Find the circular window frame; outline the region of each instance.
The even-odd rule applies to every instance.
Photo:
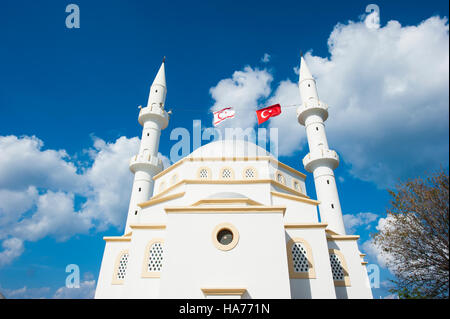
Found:
[[[224,251],[228,251],[233,249],[238,244],[239,240],[239,233],[236,227],[233,225],[229,223],[221,223],[215,227],[212,233],[212,241],[215,247],[220,250]],[[233,237],[232,242],[226,245],[221,244],[218,240],[217,237],[220,231],[225,230],[225,229],[231,231]]]

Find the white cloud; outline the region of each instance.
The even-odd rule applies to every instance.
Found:
[[[432,17],[416,26],[402,26],[396,21],[390,21],[385,27],[367,28],[364,22],[337,24],[328,40],[330,58],[326,59],[309,53],[304,56],[316,79],[320,98],[329,105],[330,116],[326,123],[329,145],[340,153],[342,159],[351,166],[350,173],[360,179],[374,182],[380,187],[392,186],[398,179],[420,174],[431,168],[448,164],[449,68],[449,49],[448,24],[446,19]],[[302,148],[305,142],[304,128],[300,130],[293,111],[286,108],[285,115],[271,120],[271,125],[279,128],[283,143],[280,148],[280,155],[289,155]],[[287,103],[299,102],[297,85],[288,80],[281,83],[271,100]]]
[[[76,172],[77,170],[74,164],[70,162],[70,158],[65,150],[42,150],[44,143],[39,139],[34,136],[21,138],[14,136],[0,136],[0,148],[2,155],[0,158],[0,189],[5,189],[23,191],[32,186],[39,188],[44,188],[56,191],[81,191],[86,187],[83,178]]]
[[[59,288],[53,293],[53,289],[49,287],[44,287],[30,288],[26,286],[16,289],[8,289],[0,287],[0,293],[4,295],[7,299],[44,299],[48,298],[59,299],[90,299],[94,298],[96,285],[96,281],[92,279],[86,279],[81,281],[78,288],[68,288],[64,286]]]
[[[101,231],[111,226],[119,229],[123,227],[126,219],[133,176],[128,167],[129,160],[138,150],[140,139],[121,137],[111,144],[95,137],[93,148],[88,150],[92,163],[81,163],[73,164],[64,150],[43,150],[43,142],[35,137],[0,136],[0,218],[0,237],[2,249],[0,253],[0,266],[10,263],[24,252],[24,241],[36,241],[48,236],[63,241],[77,234],[83,234],[93,231]],[[164,155],[159,155],[167,166],[168,160]],[[83,202],[76,207],[75,198],[79,198]]]
[[[74,195],[69,193],[47,191],[45,194],[39,196],[37,203],[37,208],[29,218],[25,218],[14,225],[9,225],[10,229],[5,232],[23,240],[32,241],[36,241],[46,236],[52,236],[58,240],[66,240],[76,234],[83,233],[87,233],[92,226],[91,221],[84,212],[74,212]]]
[[[15,223],[21,218],[22,214],[31,209],[36,202],[38,197],[38,192],[35,186],[30,186],[25,190],[19,190],[0,189],[0,229],[7,226]],[[0,238],[1,240],[5,235],[0,233]]]
[[[129,169],[128,165],[130,158],[138,152],[139,144],[139,140],[137,137],[128,139],[125,137],[120,137],[113,143],[107,143],[97,137],[94,141],[94,148],[90,154],[94,161],[91,167],[86,170],[84,175],[89,185],[89,190],[87,194],[87,200],[82,208],[82,212],[95,222],[98,229],[103,230],[110,225],[118,227],[122,226],[125,221],[128,208],[133,176]]]
[[[377,263],[381,267],[386,268],[392,273],[394,273],[394,269],[388,267],[389,260],[393,257],[386,252],[385,252],[377,245],[376,245],[372,239],[368,239],[370,240],[365,241],[361,246],[363,250],[367,255],[368,259],[372,261]],[[387,217],[385,218],[380,218],[376,227],[377,231],[381,231],[387,227],[389,227],[389,221],[393,217]]]
[[[96,286],[96,280],[87,280],[80,282],[80,288],[72,288],[62,287],[58,289],[55,293],[53,297],[55,299],[90,299],[94,298]]]
[[[7,239],[2,242],[2,246],[3,250],[0,253],[0,266],[6,265],[16,258],[22,254],[24,250],[23,241],[17,238],[10,238],[8,239]]]
[[[305,128],[297,122],[296,107],[291,105],[300,104],[300,95],[297,83],[294,83],[289,80],[285,80],[280,82],[272,97],[269,99],[268,104],[272,105],[278,103],[282,105],[282,112],[279,116],[271,118],[269,123],[270,127],[276,127],[279,131],[279,155],[284,156],[289,156],[303,148],[306,144],[306,139]]]
[[[356,229],[357,228],[361,226],[365,226],[366,229],[371,226],[371,223],[375,221],[378,217],[379,216],[375,214],[370,212],[361,212],[357,214],[344,214],[343,216],[345,227],[347,231],[347,233],[354,233]]]
[[[392,187],[398,180],[421,174],[430,169],[448,165],[449,93],[449,26],[446,18],[432,17],[414,26],[402,26],[398,21],[390,21],[384,26],[380,25],[377,11],[364,16],[362,21],[336,25],[328,39],[330,58],[324,58],[308,52],[305,57],[310,69],[316,78],[320,98],[329,105],[329,118],[326,125],[330,148],[337,150],[343,162],[347,163],[352,176],[362,180],[372,182],[381,188]],[[270,97],[272,75],[268,71],[247,67],[242,71],[236,71],[231,78],[220,81],[211,91],[214,101],[213,110],[232,105],[237,111],[236,118],[223,122],[222,127],[253,127],[256,123],[255,112],[257,105],[263,106],[278,103],[284,106],[301,103],[297,81],[282,80]],[[305,128],[299,125],[296,119],[295,107],[284,107],[281,115],[270,119],[270,127],[277,127],[279,131],[279,156],[290,156],[300,151],[307,153]],[[298,66],[294,66],[294,72],[298,73]]]
[[[51,291],[50,287],[30,288],[26,286],[23,287],[18,289],[5,289],[0,286],[0,291],[6,298],[11,299],[40,299],[47,298],[47,297]]]
[[[266,63],[268,63],[270,61],[271,55],[267,53],[265,53],[261,59],[261,62]]]

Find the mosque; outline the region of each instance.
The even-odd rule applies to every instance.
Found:
[[[95,298],[234,298],[260,298],[281,299],[320,298],[324,299],[373,298],[363,255],[356,244],[359,236],[346,234],[334,173],[340,161],[337,153],[328,147],[324,123],[328,117],[328,106],[319,100],[315,81],[302,56],[298,86],[303,101],[297,110],[298,124],[305,126],[310,151],[303,159],[304,169],[313,174],[317,199],[308,197],[305,185],[306,175],[279,161],[264,149],[252,143],[239,140],[222,140],[206,144],[164,170],[161,160],[157,157],[161,131],[168,126],[169,115],[164,107],[166,95],[165,65],[163,61],[151,87],[147,106],[140,109],[138,120],[143,129],[139,153],[130,159],[129,168],[135,174],[124,235],[115,237],[103,237],[106,243],[96,290]]]

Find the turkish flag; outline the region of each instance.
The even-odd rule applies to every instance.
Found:
[[[281,108],[280,104],[276,104],[256,111],[258,120],[258,125],[266,121],[271,117],[278,116],[280,113],[281,115]]]

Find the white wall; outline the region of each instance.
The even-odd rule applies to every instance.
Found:
[[[124,250],[129,249],[129,242],[116,242],[108,241],[106,243],[99,276],[95,296],[96,299],[112,299],[121,298],[123,290],[123,285],[112,284],[116,261],[120,253]]]
[[[200,288],[246,288],[250,298],[290,298],[290,292],[283,222],[281,213],[185,213],[169,214],[167,231],[165,264],[161,279],[161,298],[205,298]],[[239,241],[235,248],[229,251],[223,251],[216,248],[213,243],[212,234],[215,227],[222,222],[232,223],[239,231]]]
[[[308,299],[312,298],[329,299],[335,299],[336,297],[329,258],[325,232],[324,228],[299,228],[295,229],[286,229],[286,242],[288,242],[294,238],[302,238],[310,245],[312,252],[313,266],[315,270],[315,279],[297,279],[291,278],[290,281],[291,292],[292,298],[299,299]]]
[[[140,298],[144,299],[149,298],[157,298],[159,294],[160,280],[159,278],[142,278],[143,264],[147,263],[146,256],[146,252],[147,246],[151,240],[158,238],[164,239],[166,230],[164,229],[133,229],[132,242],[131,240],[130,254],[126,279],[123,291],[122,298],[133,298],[137,299]]]
[[[348,269],[350,282],[350,286],[346,287],[336,287],[336,292],[337,298],[344,299],[371,299],[373,298],[370,286],[368,281],[366,268],[361,263],[360,253],[355,240],[338,240],[334,241],[328,241],[328,245],[330,249],[338,249],[344,256]]]

